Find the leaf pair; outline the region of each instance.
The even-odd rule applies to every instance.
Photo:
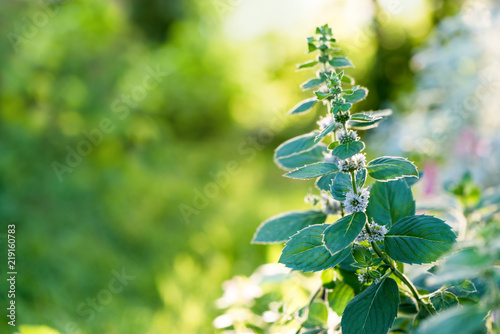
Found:
[[[333,224],[313,225],[305,228],[292,236],[283,249],[279,262],[294,270],[311,271],[318,271],[327,269],[336,265],[346,258],[350,253],[350,246],[362,229],[366,220],[366,215],[362,212],[343,217]]]

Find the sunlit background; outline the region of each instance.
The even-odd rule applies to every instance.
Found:
[[[213,321],[220,312],[215,301],[223,295],[222,283],[237,274],[250,275],[260,264],[277,261],[280,247],[250,245],[251,236],[261,221],[280,212],[308,207],[303,200],[313,183],[284,179],[272,160],[273,149],[286,139],[314,129],[318,111],[291,119],[284,116],[287,110],[309,95],[297,87],[312,75],[310,71],[295,72],[295,64],[308,60],[305,40],[319,24],[330,24],[344,52],[357,67],[347,71],[371,91],[367,99],[356,107],[358,111],[392,108],[396,115],[369,136],[371,154],[402,154],[411,158],[426,173],[417,193],[424,199],[441,191],[443,184],[470,169],[479,183],[491,185],[499,182],[499,55],[500,20],[498,6],[486,1],[424,0],[215,0],[201,1],[161,0],[83,0],[31,1],[0,1],[0,210],[2,254],[6,253],[6,225],[17,223],[17,325],[14,331],[3,319],[0,326],[1,333],[49,334],[54,333],[214,333]],[[1,258],[0,308],[6,309],[6,262]]]

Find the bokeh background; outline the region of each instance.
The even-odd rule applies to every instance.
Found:
[[[295,72],[295,64],[307,60],[305,38],[313,33],[315,27],[329,22],[344,52],[357,67],[347,71],[371,91],[368,98],[357,107],[359,111],[392,108],[396,114],[370,136],[372,154],[405,154],[426,172],[418,195],[425,199],[469,169],[483,186],[498,183],[499,124],[498,105],[500,82],[498,67],[499,16],[495,2],[442,0],[206,0],[118,0],[16,1],[0,1],[0,247],[5,255],[7,224],[17,225],[17,328],[10,328],[2,314],[0,333],[214,333],[212,321],[220,313],[214,301],[222,295],[221,283],[237,274],[248,275],[262,263],[275,262],[281,248],[249,245],[253,233],[262,220],[284,211],[308,207],[303,200],[313,183],[285,180],[272,161],[273,149],[289,138],[313,129],[319,110],[289,120],[285,111],[309,95],[297,86],[312,75],[308,71]],[[6,255],[1,256],[0,309],[7,308]]]

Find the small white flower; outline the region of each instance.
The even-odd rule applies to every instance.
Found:
[[[368,283],[372,281],[376,284],[381,280],[379,278],[375,278],[370,275],[370,269],[368,268],[362,268],[364,269],[360,269],[359,273],[357,273],[358,280],[359,280],[361,284]],[[375,273],[377,272],[372,272]]]
[[[360,139],[356,131],[348,130],[340,129],[337,134],[338,135],[338,139],[341,144],[344,144],[359,140]]]
[[[337,201],[325,193],[321,193],[321,203],[323,210],[326,214],[337,214],[340,210],[340,202]]]
[[[351,172],[352,171],[358,171],[366,167],[366,158],[365,154],[359,153],[351,157],[344,160],[342,160],[338,161],[337,165],[340,171],[347,173]]]
[[[366,231],[365,228],[363,228],[359,235],[356,237],[355,241],[360,243],[366,240],[368,240],[369,236]]]
[[[362,270],[361,268],[359,273],[357,273],[358,280],[359,280],[361,284],[363,284],[370,281],[371,278],[368,272],[368,270],[367,268],[363,268]]]
[[[344,201],[345,211],[349,214],[355,212],[364,212],[368,204],[368,199],[370,194],[367,188],[364,188],[359,190],[356,195],[352,189],[346,195],[346,200]]]
[[[388,231],[385,225],[379,225],[374,222],[373,221],[370,225],[369,223],[369,227],[371,234],[371,235],[369,239],[370,242],[379,242],[384,240],[384,236]]]
[[[363,228],[362,232],[357,236],[356,241],[358,242],[362,242],[366,240],[368,240],[368,242],[379,242],[384,240],[384,236],[388,231],[385,225],[379,225],[372,221],[373,222],[368,225],[370,233],[367,233],[366,228]]]
[[[319,120],[317,122],[318,125],[320,130],[322,130],[324,129],[333,123],[335,121],[329,116],[323,117],[321,116]]]

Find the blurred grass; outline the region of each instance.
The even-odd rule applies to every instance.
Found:
[[[137,11],[138,2],[103,2],[95,0],[65,2],[28,40],[12,44],[12,32],[21,36],[41,7],[27,2],[1,2],[0,7],[0,25],[4,38],[0,48],[0,191],[1,250],[5,250],[6,224],[17,223],[17,324],[50,326],[62,333],[141,333],[212,333],[211,322],[216,314],[214,300],[221,295],[220,283],[236,274],[249,274],[263,262],[277,260],[277,248],[250,245],[250,239],[259,223],[270,216],[284,211],[306,207],[302,199],[312,184],[281,179],[281,171],[272,164],[272,150],[286,139],[311,129],[314,115],[288,121],[283,128],[273,128],[270,122],[273,115],[282,115],[306,94],[295,88],[311,74],[293,72],[294,64],[307,59],[303,54],[303,36],[293,36],[293,43],[274,33],[252,41],[229,41],[224,36],[218,11],[209,6],[192,2],[153,2],[158,10],[172,10],[148,23],[152,10]],[[81,163],[59,181],[52,167],[54,161],[64,163],[69,147],[75,149],[84,138],[81,132],[96,129],[103,118],[109,118],[114,127]],[[209,174],[225,171],[230,161],[238,162],[239,170],[209,203],[186,221],[179,210],[181,204],[192,206],[196,191],[202,191],[214,180]],[[121,120],[112,105],[143,82],[147,65],[170,74],[136,106],[128,106],[128,115]],[[90,298],[96,298],[122,268],[135,278],[98,311],[92,321],[78,309],[83,305],[88,308]],[[365,63],[359,63],[358,74],[369,74],[376,55],[376,45]],[[366,101],[364,108],[377,108],[388,93]],[[270,128],[273,136],[268,141],[256,140],[261,130]],[[0,282],[1,306],[6,307],[6,282]],[[361,83],[376,86],[376,82],[365,76]],[[2,321],[0,327],[1,333],[13,331]]]

